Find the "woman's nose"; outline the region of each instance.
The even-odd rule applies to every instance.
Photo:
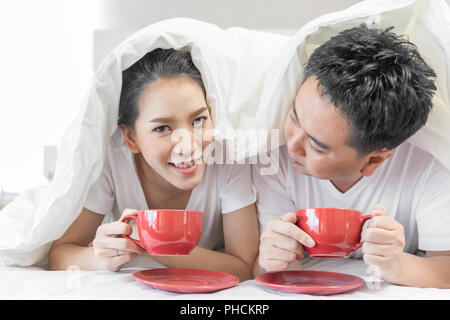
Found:
[[[173,149],[173,153],[186,158],[193,156],[198,151],[199,147],[201,151],[201,149],[198,145],[197,141],[196,132],[190,130],[184,129],[178,129],[172,133],[172,139],[176,144]],[[201,137],[200,139],[200,145],[201,143]]]

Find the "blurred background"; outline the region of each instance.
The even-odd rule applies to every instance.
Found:
[[[213,0],[16,0],[0,0],[0,7],[0,87],[0,207],[10,201],[19,193],[29,188],[44,184],[51,180],[57,156],[56,148],[70,123],[75,117],[95,70],[110,51],[129,35],[147,25],[172,17],[189,17],[209,22],[224,28],[236,26],[291,35],[306,23],[323,14],[344,9],[358,2],[357,0]]]

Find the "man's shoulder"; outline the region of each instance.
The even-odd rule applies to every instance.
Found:
[[[391,163],[401,168],[407,168],[413,170],[419,169],[423,169],[432,165],[435,159],[433,155],[407,141],[396,148],[392,157]]]
[[[431,154],[416,146],[409,142],[404,142],[395,149],[393,154],[390,159],[386,160],[386,161],[381,168],[377,169],[377,173],[379,177],[387,178],[392,181],[396,181],[406,183],[417,181],[430,173],[430,171],[435,165],[437,161],[435,159]]]

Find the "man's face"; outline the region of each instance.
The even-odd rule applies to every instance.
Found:
[[[351,133],[348,122],[334,105],[321,95],[316,77],[310,77],[304,82],[297,95],[294,102],[287,115],[284,126],[284,132],[289,153],[289,160],[298,172],[321,179],[334,180],[344,179],[361,175],[361,170],[367,162],[367,157],[358,157],[356,149],[347,144]]]

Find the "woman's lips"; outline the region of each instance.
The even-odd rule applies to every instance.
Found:
[[[177,165],[171,162],[169,162],[169,165],[178,172],[182,174],[186,175],[194,173],[197,169],[199,164],[194,161],[193,160],[188,162],[183,162]]]
[[[173,168],[178,172],[182,174],[186,175],[194,173],[197,169],[198,168],[198,164],[196,164],[191,167],[187,168],[179,168],[172,164],[171,163],[172,168]]]

